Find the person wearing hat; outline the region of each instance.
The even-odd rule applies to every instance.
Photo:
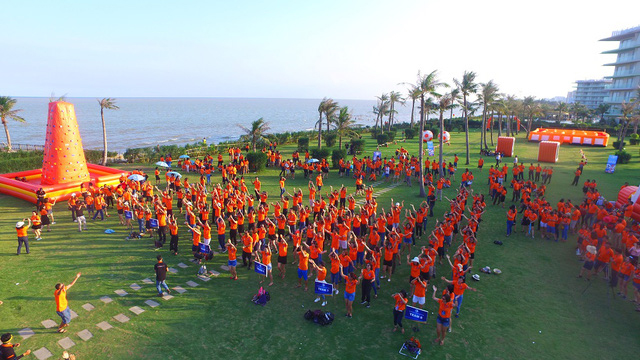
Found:
[[[84,211],[87,207],[83,199],[78,199],[74,207],[75,209],[76,220],[78,225],[79,231],[80,232],[82,232],[84,227],[84,230],[88,230],[87,227],[86,219],[84,215]]]
[[[77,273],[73,281],[69,285],[65,285],[62,283],[55,284],[55,288],[54,295],[56,303],[56,310],[57,314],[61,317],[62,321],[58,328],[58,332],[62,333],[66,332],[66,328],[70,322],[71,318],[71,313],[68,304],[66,296],[69,289],[74,285],[81,275],[81,273]]]
[[[13,344],[11,343],[12,337],[11,333],[6,333],[1,335],[0,339],[2,343],[0,346],[0,360],[15,360],[23,358],[24,356],[28,356],[31,352],[31,350],[27,350],[24,354],[20,355],[16,355],[14,348],[20,347],[20,343]]]
[[[585,271],[587,271],[587,280],[590,280],[591,272],[594,266],[597,251],[596,247],[592,245],[588,245],[586,248],[585,259],[583,266],[578,276],[578,279],[582,277]]]
[[[18,240],[17,255],[20,255],[22,247],[24,243],[27,255],[30,253],[29,249],[28,236],[28,232],[27,234],[28,229],[31,225],[31,219],[21,219],[23,220],[16,223],[17,238]],[[25,221],[28,221],[28,225],[25,226]]]

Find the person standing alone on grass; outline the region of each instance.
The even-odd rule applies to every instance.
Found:
[[[574,174],[575,175],[574,178],[573,182],[570,184],[573,186],[577,186],[579,181],[582,170],[579,168],[577,168]]]
[[[162,288],[164,288],[170,295],[171,291],[166,283],[166,276],[168,268],[166,264],[164,263],[161,255],[158,255],[157,258],[158,262],[154,265],[154,269],[156,274],[156,287],[158,292],[158,296],[163,296]]]
[[[56,284],[54,294],[55,299],[56,303],[56,310],[57,314],[61,317],[62,321],[57,330],[59,333],[63,333],[67,331],[66,328],[69,324],[71,319],[71,314],[66,295],[68,290],[74,285],[81,275],[81,273],[77,273],[73,281],[67,286],[62,283]]]
[[[17,238],[18,240],[17,255],[20,255],[22,247],[24,243],[27,255],[30,253],[28,239],[28,229],[31,225],[31,219],[24,219],[16,223]],[[26,227],[24,221],[28,221],[28,225]]]

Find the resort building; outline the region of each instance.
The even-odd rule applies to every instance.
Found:
[[[611,36],[600,40],[601,41],[615,41],[619,42],[618,48],[603,52],[603,54],[618,54],[615,62],[604,64],[604,66],[614,66],[613,76],[606,77],[612,79],[612,82],[608,89],[608,95],[604,101],[613,106],[606,117],[613,118],[618,118],[621,114],[621,109],[620,104],[638,96],[638,89],[640,85],[640,25],[636,27],[618,31],[614,31]]]
[[[604,102],[604,100],[608,95],[608,87],[613,81],[609,79],[601,79],[599,80],[580,80],[576,81],[577,86],[575,92],[572,102],[578,102],[590,109],[595,109]]]

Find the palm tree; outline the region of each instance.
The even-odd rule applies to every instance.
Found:
[[[25,122],[25,119],[19,116],[18,113],[23,109],[12,109],[17,102],[17,100],[7,96],[0,96],[0,119],[4,128],[7,141],[7,150],[11,151],[12,148],[11,139],[8,127],[7,119],[11,119],[20,122]]]
[[[469,138],[469,133],[468,112],[469,110],[467,102],[467,97],[471,94],[476,94],[479,85],[475,83],[476,73],[472,71],[465,71],[461,80],[461,81],[454,79],[454,82],[462,95],[463,99],[463,107],[465,126],[466,155],[466,165],[470,165]]]
[[[567,103],[563,102],[559,102],[555,110],[558,111],[558,118],[557,120],[558,122],[562,120],[562,115],[566,113],[568,109],[568,107]]]
[[[640,117],[637,113],[638,103],[632,98],[629,102],[623,101],[621,105],[622,118],[620,120],[620,130],[618,139],[619,143],[619,151],[623,150],[624,146],[624,140],[626,136],[626,133],[631,122],[637,122]]]
[[[399,92],[393,91],[391,91],[389,95],[389,105],[390,103],[389,118],[388,131],[391,131],[391,127],[394,121],[394,114],[398,112],[394,109],[396,103],[404,104],[404,99]]]
[[[602,103],[597,107],[596,111],[599,115],[600,113],[600,122],[604,122],[604,114],[608,112],[610,110],[611,106],[610,104]]]
[[[420,197],[426,197],[423,174],[424,168],[423,156],[424,148],[422,137],[424,131],[425,115],[429,112],[433,105],[429,102],[427,102],[425,98],[433,95],[437,95],[436,90],[442,86],[448,86],[447,84],[440,82],[437,76],[437,70],[435,70],[423,77],[419,72],[416,87],[419,91],[420,103],[420,130],[418,138],[419,144],[419,167]]]
[[[453,88],[450,93],[451,99],[450,107],[449,105],[450,111],[449,124],[448,131],[452,131],[453,129],[452,123],[453,113],[453,109],[458,106],[455,101],[458,101],[460,97],[460,89],[457,87]]]
[[[379,121],[381,133],[384,133],[384,127],[383,120],[384,116],[388,115],[390,107],[389,100],[389,95],[384,93],[380,96],[376,97],[377,101],[377,110],[376,115],[377,113],[376,124],[375,129],[377,130],[378,123]]]
[[[252,122],[250,129],[240,124],[236,125],[245,131],[245,137],[250,141],[252,149],[255,153],[256,149],[256,145],[258,141],[266,138],[267,132],[270,129],[269,122],[265,122],[263,118],[259,118],[258,120]]]
[[[443,147],[444,119],[443,115],[445,111],[449,108],[452,102],[453,98],[451,94],[446,94],[438,98],[437,106],[437,110],[439,111],[440,136],[439,137],[439,164],[443,163]],[[444,177],[444,168],[440,164],[439,168],[439,173],[440,177]]]
[[[478,101],[483,108],[482,118],[481,141],[481,147],[483,143],[486,149],[487,148],[486,133],[487,116],[490,108],[496,100],[499,90],[497,85],[491,80],[486,83],[480,84],[481,89],[478,95]]]
[[[349,111],[348,107],[346,106],[341,108],[340,107],[339,115],[334,123],[334,127],[336,131],[339,138],[339,149],[342,149],[342,136],[348,136],[353,134],[358,135],[352,128],[354,124],[352,119],[352,115]]]
[[[416,86],[412,86],[412,87],[408,89],[408,98],[412,99],[411,118],[410,123],[410,127],[413,128],[414,124],[414,116],[415,102],[420,96],[420,92],[418,88]]]
[[[321,148],[322,128],[323,122],[322,117],[324,113],[327,123],[327,131],[329,131],[330,124],[333,119],[335,113],[339,106],[333,99],[324,97],[318,107],[319,117],[318,123],[317,121],[316,125],[318,128],[318,148]]]
[[[101,100],[97,100],[99,104],[101,116],[103,133],[103,147],[104,145],[103,154],[102,165],[105,166],[107,162],[107,142],[106,125],[104,117],[104,109],[113,110],[118,110],[119,108],[115,103],[116,99],[108,98],[104,98]]]

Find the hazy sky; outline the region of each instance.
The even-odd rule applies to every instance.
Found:
[[[0,58],[3,70],[0,80],[0,95],[19,96],[49,96],[52,92],[57,95],[103,97],[163,96],[188,97],[234,97],[370,99],[384,92],[406,89],[402,82],[415,82],[417,71],[428,72],[437,69],[443,80],[449,82],[467,70],[476,71],[479,81],[494,80],[505,93],[542,97],[563,96],[571,89],[575,80],[597,78],[612,74],[613,68],[601,65],[616,58],[612,55],[600,55],[601,51],[617,47],[618,43],[598,41],[613,31],[640,25],[640,0],[577,1],[408,0],[326,1],[85,1],[3,1],[0,29],[3,35],[3,49]]]

